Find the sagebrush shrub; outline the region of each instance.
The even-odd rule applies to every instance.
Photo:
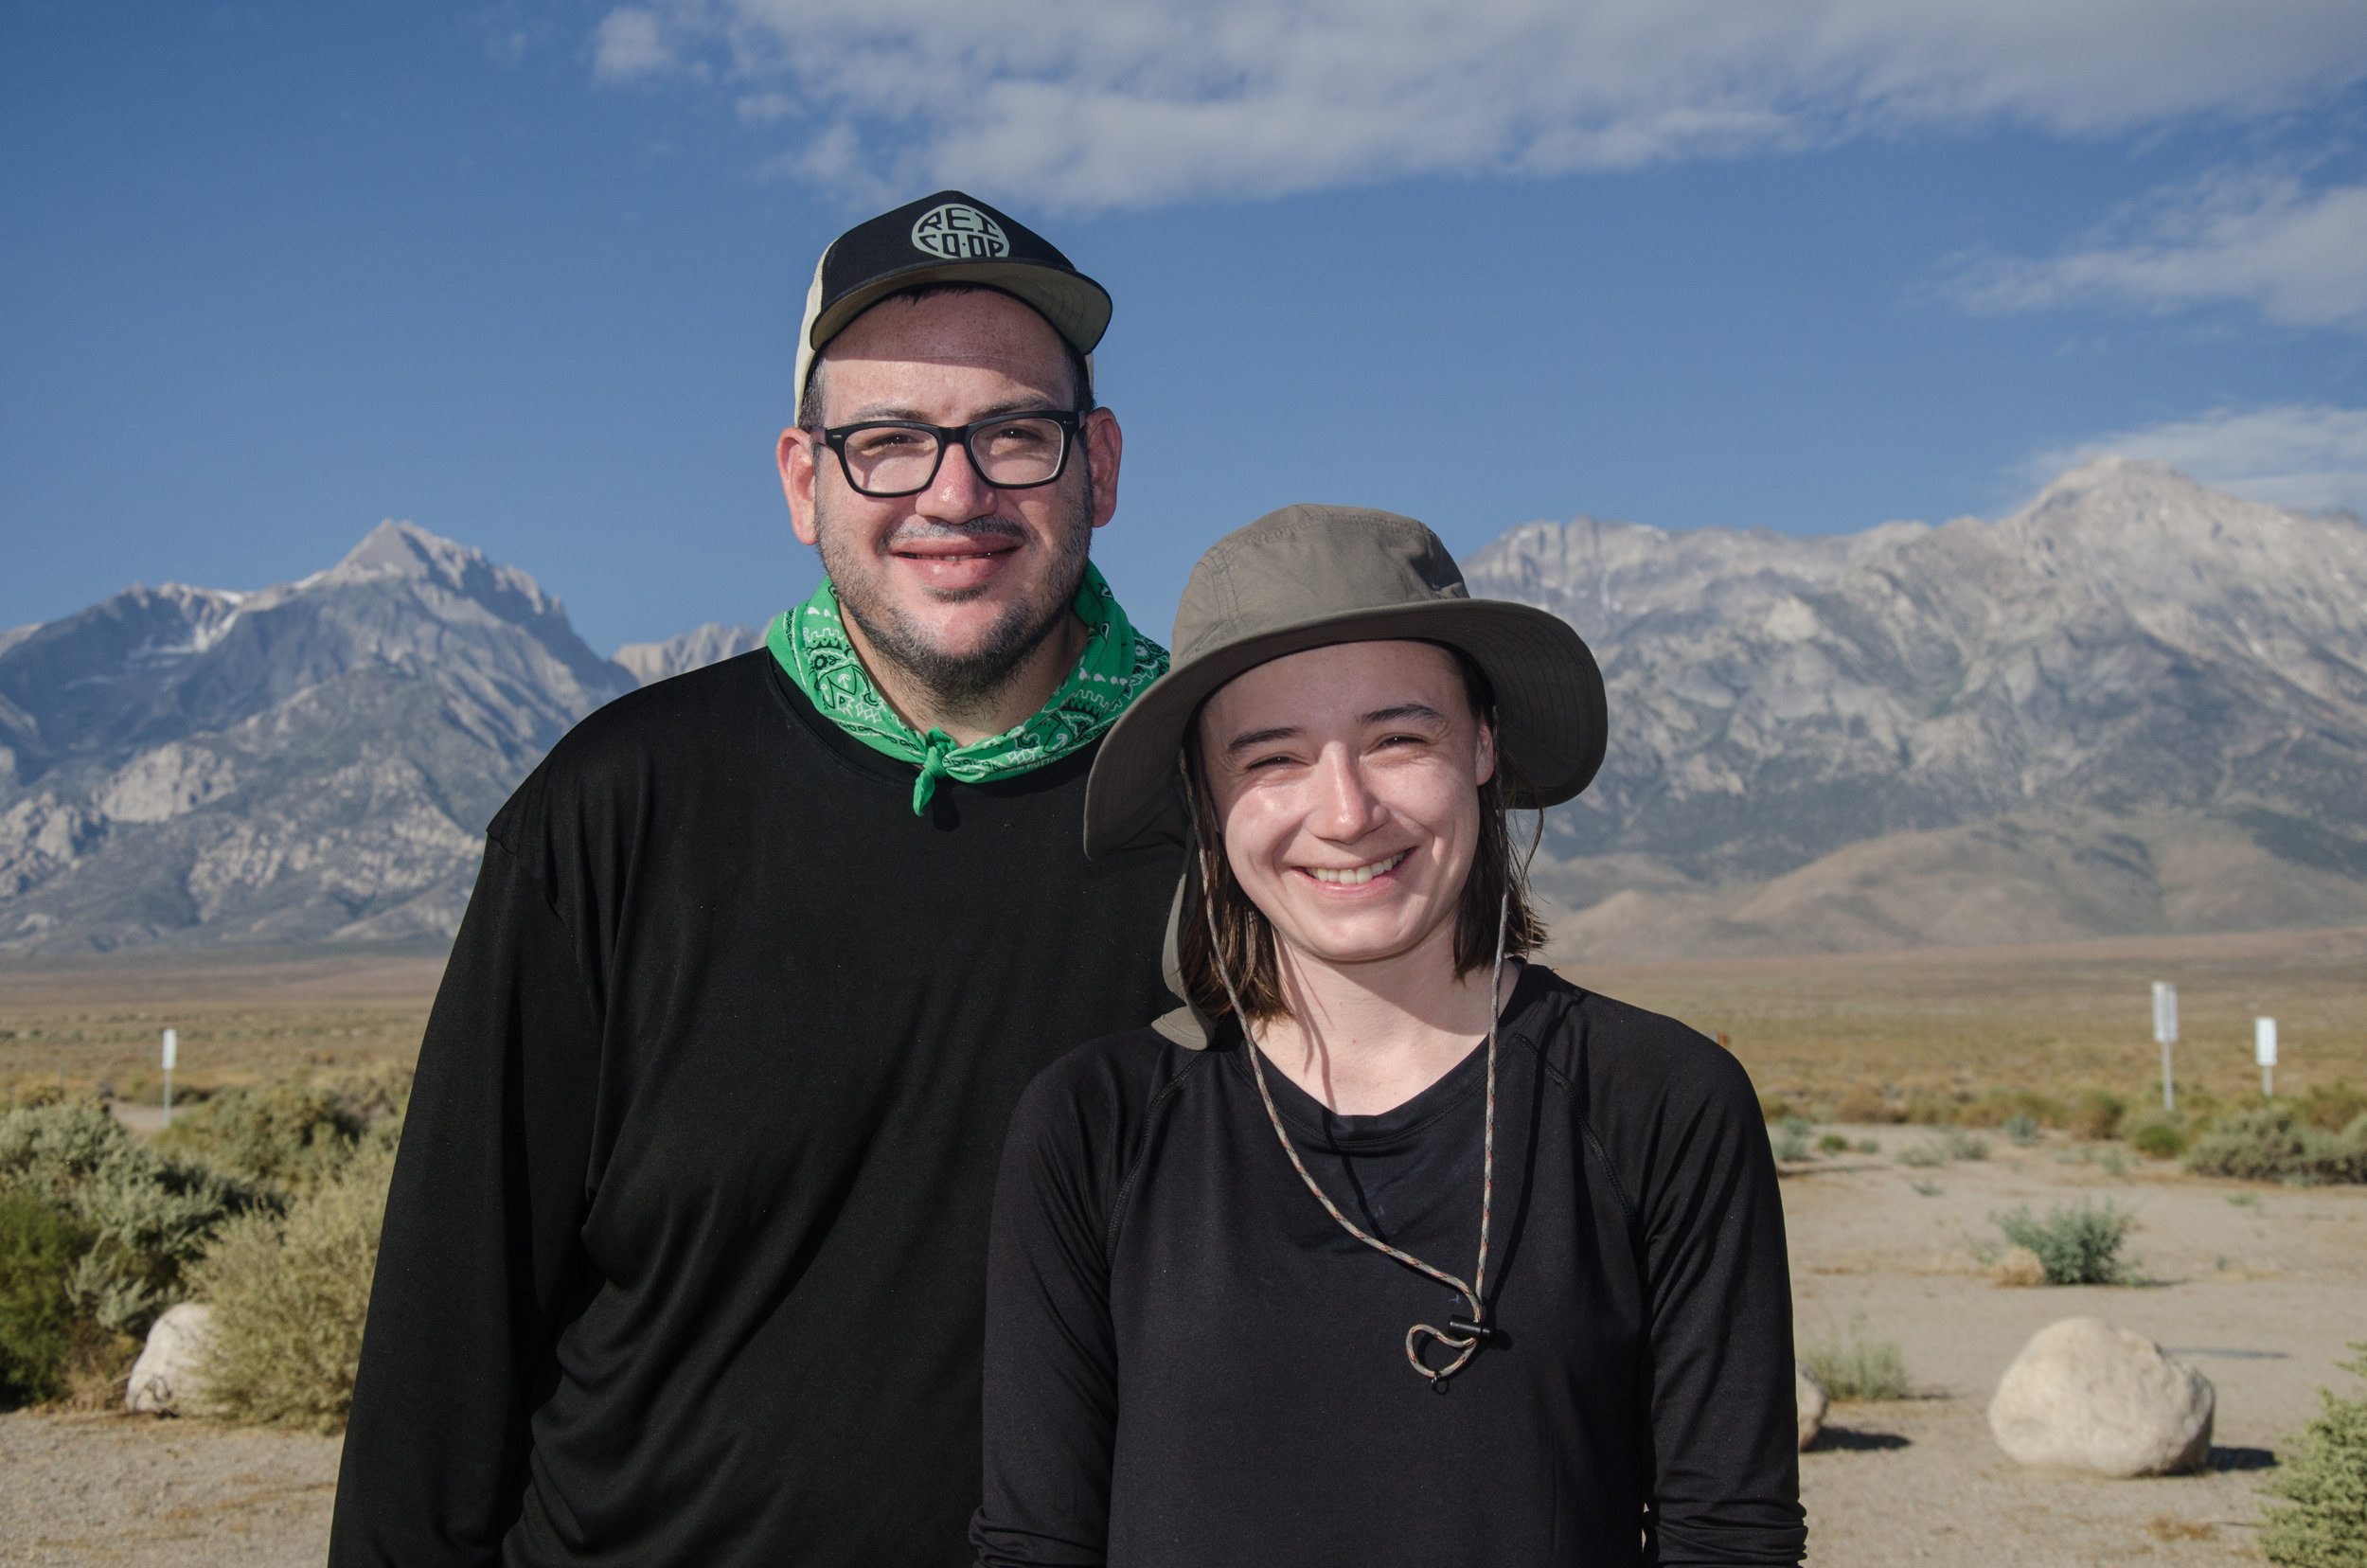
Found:
[[[2049,1285],[2110,1284],[2120,1282],[2127,1270],[2117,1255],[2136,1219],[2110,1203],[2082,1203],[2052,1208],[2043,1221],[2035,1220],[2026,1206],[1992,1219],[2011,1245],[2027,1249],[2038,1258]]]
[[[54,1399],[64,1392],[66,1360],[73,1345],[74,1313],[68,1289],[76,1260],[88,1241],[64,1215],[31,1192],[0,1190],[0,1403],[12,1404]]]
[[[2367,1399],[2340,1399],[2330,1389],[2320,1390],[2323,1411],[2283,1457],[2280,1466],[2260,1489],[2286,1502],[2266,1507],[2257,1546],[2268,1560],[2292,1568],[2354,1568],[2367,1561]],[[2367,1379],[2367,1343],[2353,1342],[2358,1360],[2336,1363],[2342,1369]]]
[[[1834,1401],[1858,1401],[1905,1399],[1913,1392],[1896,1342],[1871,1338],[1862,1314],[1853,1317],[1846,1330],[1831,1327],[1824,1338],[1799,1350],[1798,1358],[1817,1378]]]
[[[84,1239],[69,1274],[68,1293],[77,1313],[114,1334],[142,1335],[157,1314],[180,1297],[181,1273],[226,1219],[268,1202],[255,1185],[201,1162],[173,1159],[142,1143],[101,1109],[88,1104],[55,1104],[0,1114],[0,1191],[29,1197],[58,1212]]]
[[[2187,1141],[2185,1130],[2178,1118],[2170,1113],[2157,1111],[2125,1122],[2121,1130],[2122,1138],[2136,1151],[2149,1158],[2162,1159],[2175,1158],[2186,1149]]]
[[[349,1409],[394,1154],[391,1136],[368,1137],[347,1165],[289,1205],[284,1217],[258,1211],[231,1221],[190,1272],[191,1290],[214,1308],[204,1362],[208,1415],[239,1422],[334,1431],[342,1426]]]
[[[2037,1144],[2039,1136],[2039,1124],[2035,1117],[2027,1114],[2020,1114],[2006,1119],[2001,1126],[2010,1141],[2018,1147],[2027,1148]]]
[[[2269,1106],[2220,1118],[2191,1149],[2185,1167],[2195,1173],[2255,1180],[2367,1181],[2367,1114],[2363,1114],[2340,1134],[2331,1134],[2297,1117],[2287,1106]]]
[[[2099,1089],[2090,1089],[2081,1092],[2074,1097],[2067,1113],[2066,1126],[2076,1137],[2091,1141],[2099,1141],[2112,1137],[2127,1111],[2126,1103],[2118,1096]]]
[[[2330,1086],[2313,1086],[2294,1107],[2296,1114],[2305,1121],[2323,1131],[2342,1132],[2367,1112],[2367,1091],[2355,1090],[2344,1080]]]
[[[351,1154],[362,1129],[362,1119],[345,1108],[337,1095],[327,1089],[282,1084],[260,1089],[227,1089],[220,1092],[157,1135],[152,1146],[162,1152],[204,1159],[251,1180],[298,1190],[309,1188],[338,1169]]]

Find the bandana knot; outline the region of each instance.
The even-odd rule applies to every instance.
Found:
[[[917,769],[911,799],[915,815],[924,814],[941,778],[973,784],[1029,772],[1081,749],[1107,730],[1139,694],[1169,668],[1168,651],[1135,631],[1096,567],[1088,561],[1072,610],[1087,629],[1087,644],[1058,690],[1035,715],[1010,730],[962,745],[939,727],[920,735],[886,702],[863,667],[846,633],[832,585],[826,577],[810,599],[780,614],[769,627],[765,644],[784,671],[823,715],[863,744]]]
[[[932,727],[924,739],[918,772],[913,791],[913,810],[916,815],[921,814],[934,794],[937,778],[952,776],[948,758],[958,747],[952,738],[940,728]]]

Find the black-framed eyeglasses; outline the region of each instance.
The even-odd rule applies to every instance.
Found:
[[[819,429],[824,441],[838,456],[848,483],[858,493],[879,499],[915,494],[933,485],[950,443],[963,444],[979,477],[990,486],[1010,490],[1052,484],[1062,475],[1073,437],[1080,429],[1083,416],[1074,411],[1055,410],[1002,415],[954,428],[903,420],[869,421]]]

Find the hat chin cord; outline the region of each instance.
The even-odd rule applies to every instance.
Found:
[[[1328,1215],[1354,1239],[1458,1292],[1469,1305],[1468,1318],[1450,1318],[1446,1330],[1423,1322],[1409,1327],[1403,1344],[1409,1364],[1439,1393],[1447,1393],[1449,1381],[1496,1332],[1486,1322],[1484,1293],[1491,1220],[1501,978],[1505,951],[1511,879],[1507,877],[1502,900],[1490,988],[1490,1011],[1486,1049],[1482,1208],[1476,1267],[1468,1283],[1372,1236],[1346,1217],[1311,1175],[1284,1127],[1262,1069],[1260,1049],[1225,963],[1209,892],[1216,885],[1210,849],[1202,845],[1200,851],[1203,914],[1209,931],[1211,957],[1244,1038],[1255,1084],[1275,1135],[1300,1179]],[[1454,1353],[1444,1366],[1432,1367],[1423,1361],[1421,1341],[1424,1335]],[[1189,769],[1184,769],[1184,790],[1190,795]]]

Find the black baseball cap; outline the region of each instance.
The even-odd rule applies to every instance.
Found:
[[[964,192],[948,188],[872,219],[844,233],[823,252],[810,289],[798,343],[794,385],[802,401],[818,352],[863,312],[888,294],[930,283],[955,282],[986,286],[1011,294],[1033,308],[1085,359],[1090,383],[1092,352],[1106,330],[1113,306],[1106,290],[1077,271],[1059,249],[1029,228]]]

